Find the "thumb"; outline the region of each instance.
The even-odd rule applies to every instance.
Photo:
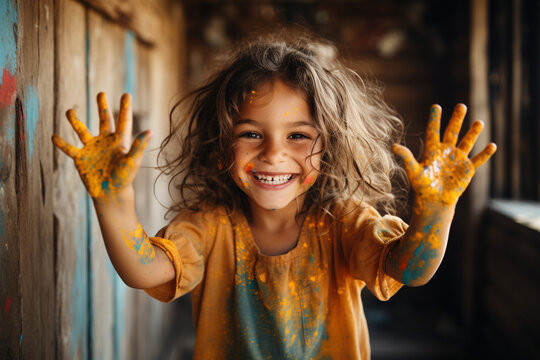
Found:
[[[153,134],[151,130],[147,130],[143,132],[139,134],[138,134],[133,142],[131,147],[127,155],[127,156],[135,159],[142,156],[143,153],[148,143],[153,136]]]
[[[407,174],[410,179],[414,178],[418,174],[423,170],[411,152],[407,147],[397,144],[393,144],[393,151],[403,162],[404,167]]]

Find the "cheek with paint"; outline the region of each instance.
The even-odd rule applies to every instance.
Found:
[[[307,175],[302,184],[306,189],[311,187],[314,184],[317,177],[316,175]]]
[[[251,177],[251,173],[255,172],[254,166],[252,162],[250,162],[244,166],[244,177],[245,175],[246,179],[241,179],[243,178],[239,177],[239,180],[244,187],[244,188],[248,189],[248,185],[247,178]]]
[[[155,258],[155,251],[144,231],[141,225],[139,224],[135,231],[129,232],[125,235],[122,236],[127,246],[131,249],[137,252],[138,256],[138,261],[144,264],[153,262]]]

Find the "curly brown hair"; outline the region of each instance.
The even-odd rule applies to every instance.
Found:
[[[170,176],[169,192],[173,200],[168,212],[186,209],[198,210],[203,202],[212,206],[224,205],[231,211],[238,207],[247,208],[247,197],[233,180],[230,171],[234,165],[233,148],[234,144],[233,127],[241,106],[249,99],[250,92],[277,77],[293,88],[303,91],[310,107],[322,146],[320,173],[316,182],[307,192],[304,210],[312,204],[329,213],[338,200],[353,199],[375,206],[379,211],[394,214],[405,198],[392,191],[394,181],[397,177],[402,185],[406,179],[391,150],[392,144],[401,141],[404,129],[403,122],[383,100],[380,87],[363,80],[358,74],[338,61],[336,48],[330,43],[305,34],[279,32],[239,44],[204,85],[194,90],[176,102],[170,113],[170,133],[162,143],[158,158],[163,164],[158,166],[162,175]],[[178,190],[173,194],[172,187]]]

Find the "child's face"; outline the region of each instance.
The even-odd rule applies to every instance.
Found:
[[[318,134],[305,95],[300,91],[292,89],[280,80],[276,79],[253,91],[250,98],[241,108],[239,119],[234,128],[235,142],[234,150],[235,165],[231,172],[235,182],[248,196],[250,201],[265,209],[282,209],[307,191],[315,183],[320,165],[320,154],[309,156],[321,151],[320,141],[316,141]]]

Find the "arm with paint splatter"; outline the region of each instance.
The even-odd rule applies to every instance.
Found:
[[[104,92],[97,95],[100,123],[99,135],[94,137],[78,118],[74,110],[70,109],[66,114],[73,128],[83,143],[83,147],[79,149],[68,143],[57,134],[53,135],[52,140],[55,145],[73,159],[80,176],[94,203],[106,247],[112,263],[120,276],[128,286],[139,288],[148,288],[162,284],[174,278],[174,269],[169,259],[161,249],[153,246],[138,220],[135,210],[135,195],[132,183],[141,164],[143,153],[152,135],[150,130],[140,133],[131,144],[132,115],[130,94],[124,94],[121,99],[121,103],[116,130],[111,112],[107,105]]]
[[[440,139],[440,129],[441,107],[437,105],[432,105],[426,136],[426,142],[421,162],[417,162],[412,154],[406,147],[394,144],[394,152],[403,160],[405,169],[415,194],[412,219],[410,225],[403,238],[393,246],[389,253],[386,263],[386,272],[395,279],[409,286],[418,286],[427,283],[435,273],[441,262],[445,251],[450,227],[457,201],[470,182],[477,168],[487,161],[496,150],[496,144],[489,143],[480,153],[469,159],[469,155],[483,127],[483,123],[477,120],[456,147],[457,140],[466,111],[465,105],[459,103],[455,108],[444,135],[442,143]]]

